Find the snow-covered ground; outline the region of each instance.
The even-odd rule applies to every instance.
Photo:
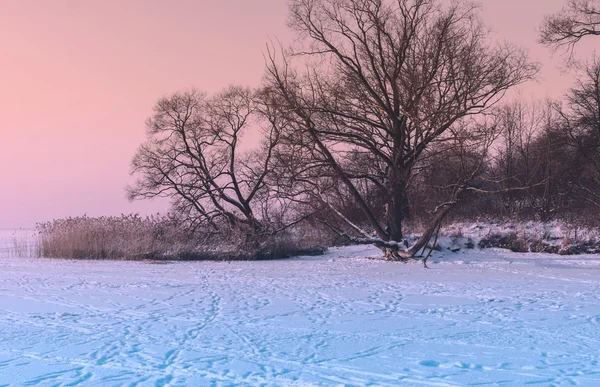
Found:
[[[223,386],[246,385],[287,386],[454,386],[485,385],[520,386],[526,384],[600,386],[600,256],[566,256],[469,250],[437,253],[427,271],[419,264],[395,264],[365,258],[379,255],[371,246],[333,249],[325,256],[261,262],[188,262],[168,264],[148,264],[141,262],[79,261],[5,257],[0,259],[0,386]]]

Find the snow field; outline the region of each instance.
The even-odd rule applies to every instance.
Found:
[[[138,262],[56,260],[20,258],[0,258],[0,386],[399,386],[443,386],[600,385],[600,257],[509,253],[504,251],[441,252],[431,259],[429,271],[418,264],[398,264],[369,259],[380,254],[370,246],[332,249],[326,256],[262,262],[185,262],[161,265]]]

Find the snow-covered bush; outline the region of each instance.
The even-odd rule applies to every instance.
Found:
[[[480,248],[503,248],[518,252],[525,252],[548,253],[568,255],[579,254],[600,254],[600,229],[593,227],[584,227],[567,221],[537,222],[533,221],[525,222],[502,221],[498,222],[488,221],[476,221],[471,223],[465,222],[458,222],[450,224],[442,229],[441,234],[454,239],[460,239],[456,235],[463,235],[464,247],[470,246],[474,243]],[[453,245],[458,246],[458,242],[454,240]]]

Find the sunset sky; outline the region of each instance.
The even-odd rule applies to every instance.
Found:
[[[286,0],[0,0],[0,228],[31,227],[35,222],[60,217],[87,214],[93,216],[137,212],[144,214],[166,210],[166,203],[153,201],[130,203],[125,199],[125,186],[134,180],[129,174],[131,157],[145,136],[144,122],[157,98],[191,85],[212,93],[229,84],[257,86],[263,74],[265,44],[271,36],[290,43],[291,37],[285,26],[287,9]],[[515,42],[528,48],[533,59],[544,64],[538,82],[526,85],[521,92],[528,97],[558,97],[571,83],[573,77],[560,71],[563,60],[536,43],[538,26],[544,15],[559,9],[567,0],[482,0],[483,17],[497,39]]]

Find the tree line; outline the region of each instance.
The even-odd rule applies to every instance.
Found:
[[[600,209],[600,61],[594,58],[585,64],[577,81],[561,101],[503,103],[506,92],[535,78],[540,68],[522,48],[508,43],[493,44],[475,6],[461,0],[447,6],[436,0],[291,0],[288,22],[298,39],[292,47],[272,43],[267,46],[265,78],[260,88],[230,87],[213,96],[191,88],[160,99],[147,123],[147,137],[132,161],[136,181],[128,190],[129,199],[171,197],[173,209],[188,229],[224,235],[244,235],[254,243],[303,224],[320,227],[351,242],[377,245],[389,260],[407,260],[419,256],[448,216],[535,216],[542,220]],[[540,41],[556,50],[565,46],[572,60],[573,46],[586,35],[599,35],[600,7],[597,0],[571,0],[563,11],[544,19]],[[409,244],[406,234],[417,221],[424,226],[422,236]],[[259,136],[260,140],[254,148],[247,145]]]

